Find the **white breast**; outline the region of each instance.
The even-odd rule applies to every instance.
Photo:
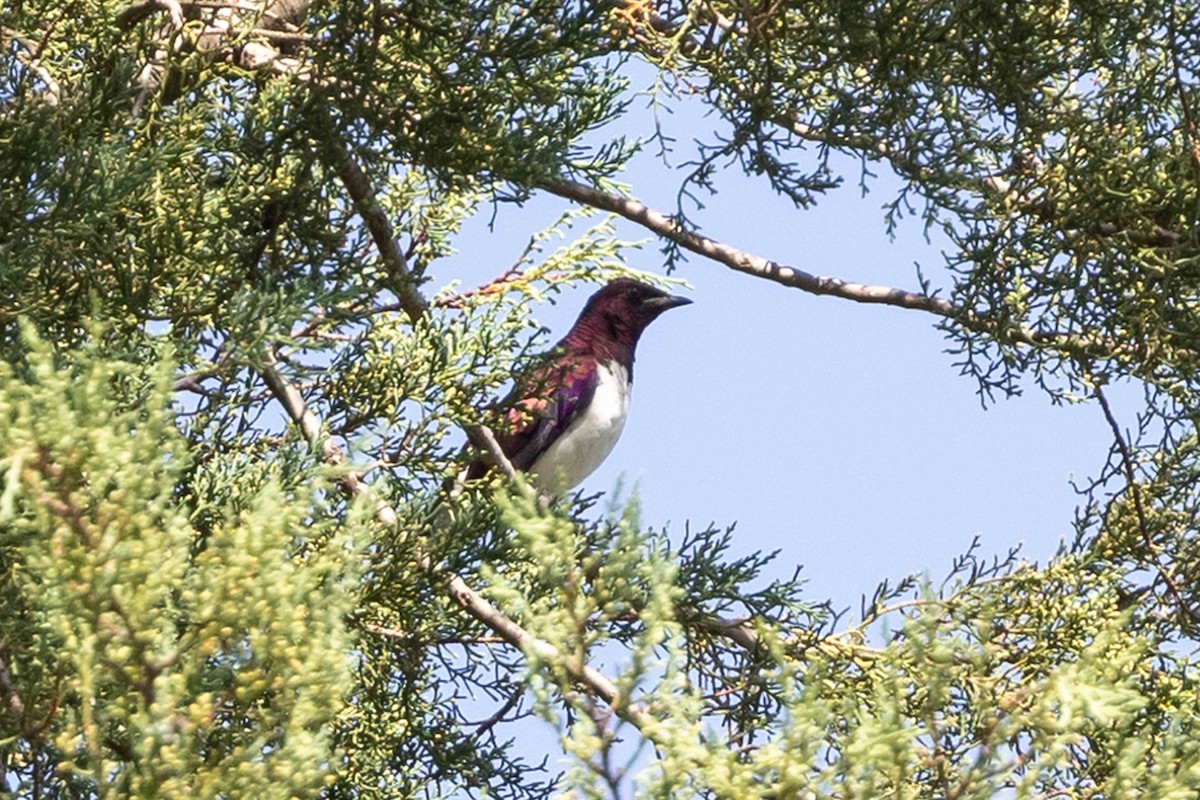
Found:
[[[581,482],[601,464],[616,444],[626,420],[630,400],[631,388],[627,370],[615,361],[598,365],[598,379],[592,400],[586,409],[532,465],[533,483],[540,491],[549,492],[573,488]]]

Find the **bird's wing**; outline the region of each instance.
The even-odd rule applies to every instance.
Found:
[[[571,424],[592,399],[599,379],[594,359],[581,357],[573,358],[558,357],[540,366],[521,381],[502,405],[505,410],[503,420],[495,432],[498,443],[516,470],[527,471],[533,464]],[[469,469],[467,479],[479,478],[486,472],[487,464],[477,460]]]
[[[590,402],[594,394],[598,380],[596,365],[592,359],[560,360],[545,365],[534,372],[524,386],[523,399],[513,405],[507,413],[508,426],[497,439],[517,470],[528,470],[533,464],[573,422],[575,418]]]

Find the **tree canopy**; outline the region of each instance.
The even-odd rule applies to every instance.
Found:
[[[322,797],[335,798],[614,796],[769,798],[1193,797],[1200,786],[1197,626],[1200,621],[1200,314],[1199,4],[1192,2],[1002,2],[995,0],[746,3],[721,0],[491,3],[478,0],[17,0],[0,18],[0,532],[0,785],[17,797]],[[1112,428],[1079,503],[1074,539],[1044,565],[968,551],[948,576],[885,582],[857,616],[840,615],[794,580],[758,581],[771,555],[733,556],[728,528],[665,532],[644,527],[634,501],[607,508],[593,497],[538,499],[494,448],[492,400],[543,344],[528,323],[534,304],[564,287],[631,273],[608,214],[638,225],[661,243],[667,272],[709,259],[759,282],[927,315],[985,398],[1037,385],[1052,402],[1094,403]],[[816,197],[887,174],[901,181],[881,220],[938,230],[950,245],[913,290],[818,274],[706,235],[694,212],[730,180],[761,180],[803,214]],[[430,282],[469,219],[544,195],[562,198],[561,223],[532,237],[525,258],[480,288]],[[635,91],[667,110],[700,101],[714,124],[682,167],[645,177],[621,171],[639,151],[678,133],[662,127],[631,134],[625,123]],[[517,738],[534,714],[556,728],[571,768],[538,763]],[[1129,430],[1104,393],[1117,382],[1141,388],[1144,404]],[[496,462],[490,480],[445,489],[479,451]],[[674,182],[678,204],[654,209],[638,199],[648,180]]]

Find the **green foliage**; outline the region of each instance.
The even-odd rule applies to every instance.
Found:
[[[100,354],[95,348],[59,355],[29,334],[23,378],[1,364],[0,439],[5,442],[0,510],[0,548],[6,565],[2,630],[7,715],[2,718],[8,779],[20,793],[44,782],[48,769],[100,796],[218,797],[233,794],[286,797],[320,790],[337,758],[329,747],[329,726],[346,693],[350,640],[341,618],[352,608],[355,569],[349,520],[315,519],[322,505],[311,484],[287,488],[277,477],[248,482],[246,469],[236,476],[241,485],[217,503],[190,503],[179,495],[189,456],[169,409],[172,359],[166,358],[146,366]],[[198,537],[192,515],[208,515],[205,536]],[[320,540],[322,545],[300,552],[298,542]]]
[[[20,797],[311,797],[345,798],[615,796],[769,798],[1195,797],[1200,781],[1196,644],[1200,605],[1197,313],[1200,13],[1195,3],[795,2],[320,2],[213,3],[31,0],[6,7],[0,39],[0,510],[0,786]],[[716,123],[676,181],[681,231],[701,190],[718,190],[727,176],[761,179],[801,209],[850,178],[870,188],[876,171],[891,170],[904,185],[883,211],[892,226],[911,216],[949,236],[946,284],[922,287],[954,303],[940,325],[984,397],[1037,383],[1056,401],[1100,403],[1115,432],[1108,460],[1082,490],[1075,541],[1044,566],[965,553],[941,585],[919,575],[884,583],[855,619],[832,611],[797,579],[766,581],[772,554],[731,555],[732,529],[646,530],[633,501],[598,510],[594,498],[535,498],[518,479],[458,486],[463,428],[490,421],[493,399],[544,344],[535,305],[567,286],[630,274],[613,220],[568,210],[483,287],[433,286],[467,221],[563,177],[609,184],[644,141],[626,141],[632,81],[652,72],[660,146],[675,146],[668,113],[698,101]],[[1111,418],[1103,388],[1121,381],[1140,383],[1147,399],[1132,438]],[[527,731],[553,728],[560,747],[543,762]],[[858,175],[837,174],[835,152],[861,159]]]

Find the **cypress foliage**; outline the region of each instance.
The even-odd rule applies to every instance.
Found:
[[[1200,10],[1195,2],[1009,3],[951,1],[724,3],[270,0],[26,0],[0,15],[0,762],[0,790],[22,798],[549,797],[900,798],[1193,798],[1200,787],[1196,642],[1200,603],[1197,314]],[[799,289],[929,312],[985,399],[1036,384],[1055,402],[1094,402],[1114,430],[1096,449],[1107,461],[1083,492],[1073,541],[1041,566],[970,549],[947,576],[885,581],[855,619],[836,614],[795,580],[763,581],[772,554],[731,555],[731,528],[648,529],[633,500],[538,499],[518,477],[443,490],[462,467],[461,442],[494,422],[489,404],[541,345],[535,307],[564,287],[630,273],[613,219],[618,214],[658,236],[671,267],[687,252]],[[944,282],[910,293],[819,279],[701,236],[689,200],[730,178],[762,180],[802,212],[819,194],[886,169],[903,184],[883,213],[889,225],[911,216],[949,236]],[[532,237],[521,259],[484,288],[431,284],[467,223],[499,204],[557,195],[583,204]],[[639,149],[669,141],[666,127],[633,141],[624,125],[644,83],[659,111],[702,103],[711,125],[675,182],[681,205],[662,214],[629,198],[656,178],[621,173]],[[1146,400],[1131,436],[1116,423],[1103,390],[1117,381],[1141,386]],[[858,157],[861,174],[838,175],[834,152]],[[558,734],[552,755],[532,746],[531,730]]]

